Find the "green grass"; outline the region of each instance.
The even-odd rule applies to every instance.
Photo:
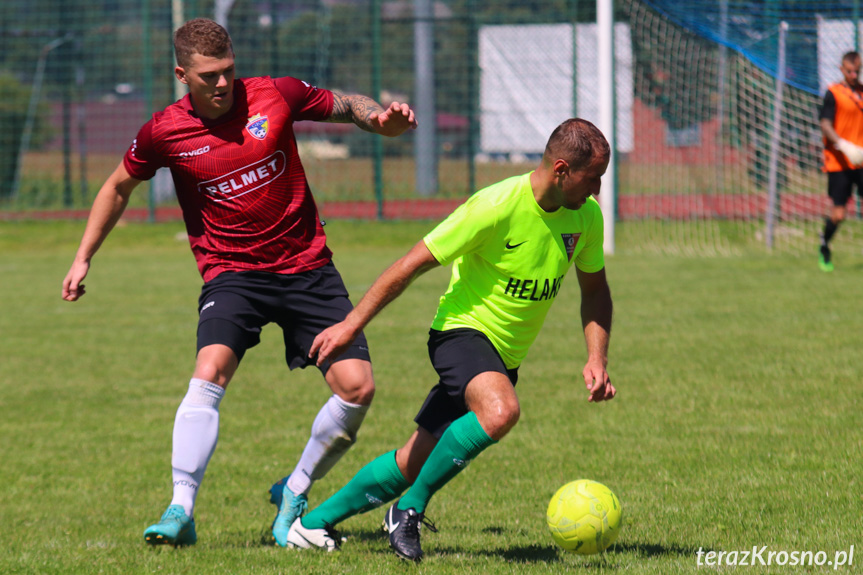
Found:
[[[198,545],[189,549],[147,548],[142,530],[157,519],[170,499],[171,424],[194,365],[195,308],[200,281],[179,224],[131,225],[117,228],[93,262],[86,296],[77,303],[62,302],[59,290],[84,226],[81,222],[0,223],[0,272],[4,295],[0,328],[0,506],[5,532],[0,554],[0,573],[250,573],[618,573],[696,573],[698,549],[732,551],[767,545],[771,551],[825,551],[829,558],[855,544],[854,572],[863,560],[861,387],[863,315],[858,310],[863,256],[844,253],[833,274],[819,273],[814,258],[758,255],[705,258],[617,255],[606,261],[616,307],[609,370],[620,394],[611,404],[589,405],[579,376],[584,359],[576,280],[571,274],[520,374],[521,421],[500,444],[491,448],[436,496],[428,510],[441,532],[423,534],[427,560],[417,568],[395,559],[378,530],[383,510],[352,518],[340,525],[350,539],[340,554],[298,553],[271,546],[268,529],[273,516],[265,490],[293,466],[327,390],[315,370],[287,373],[276,327],[265,328],[262,343],[248,353],[221,407],[221,437],[197,503]],[[312,492],[312,505],[342,485],[369,459],[401,444],[413,430],[412,418],[434,379],[425,350],[426,331],[448,274],[441,268],[422,277],[368,327],[379,391],[356,446]],[[624,507],[624,525],[616,547],[604,556],[581,557],[557,551],[543,522],[549,496],[563,483],[585,476],[614,488]],[[383,268],[409,248],[432,224],[330,222],[327,228],[338,265],[354,298],[359,297]],[[831,567],[793,568],[743,567],[741,573],[827,572]]]

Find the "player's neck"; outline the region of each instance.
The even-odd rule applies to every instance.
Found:
[[[197,102],[194,96],[190,95],[191,106],[197,116],[205,120],[216,120],[224,117],[232,111],[234,102],[232,98],[227,107],[215,107],[205,102]]]
[[[543,211],[550,213],[557,211],[561,206],[555,202],[552,196],[552,183],[549,182],[541,166],[530,174],[530,182],[531,188],[535,201]]]

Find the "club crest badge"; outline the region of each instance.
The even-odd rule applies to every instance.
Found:
[[[565,247],[567,252],[568,260],[571,261],[575,248],[580,237],[581,233],[562,233],[561,236]]]
[[[267,135],[269,126],[268,117],[257,114],[251,117],[250,117],[245,127],[248,132],[255,138],[262,141]]]

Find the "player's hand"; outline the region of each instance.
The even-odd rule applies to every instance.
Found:
[[[83,262],[75,261],[66,276],[63,282],[62,293],[62,298],[67,301],[75,301],[86,293],[85,285],[81,283],[86,276],[89,270],[89,262]]]
[[[859,165],[863,164],[863,148],[860,147],[844,139],[840,139],[836,144],[836,148],[845,155],[849,162],[854,165]]]
[[[394,137],[400,135],[408,129],[415,129],[418,124],[413,111],[408,104],[404,103],[392,102],[390,106],[380,113],[371,115],[370,119],[373,125],[377,127],[377,133],[385,136]]]
[[[325,361],[334,359],[346,351],[354,341],[358,333],[346,320],[327,328],[316,336],[309,351],[309,358],[316,358],[316,365],[320,367]]]
[[[589,393],[588,402],[597,402],[613,399],[616,394],[616,390],[612,384],[609,376],[605,368],[601,362],[595,361],[588,361],[583,371],[583,375],[586,387]]]

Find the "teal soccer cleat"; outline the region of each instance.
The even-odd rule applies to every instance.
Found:
[[[306,494],[295,494],[287,487],[287,476],[270,487],[270,502],[278,507],[278,513],[272,525],[272,531],[276,544],[281,547],[286,547],[289,530],[296,519],[302,516],[304,512],[308,510],[308,500]]]
[[[194,545],[197,540],[194,519],[189,517],[181,505],[170,505],[162,516],[159,522],[147,528],[144,533],[144,540],[151,545],[169,544],[175,546]]]
[[[290,476],[286,476],[274,484],[272,486],[269,490],[270,496],[270,502],[278,508],[281,506],[283,495],[284,488],[289,477]]]

